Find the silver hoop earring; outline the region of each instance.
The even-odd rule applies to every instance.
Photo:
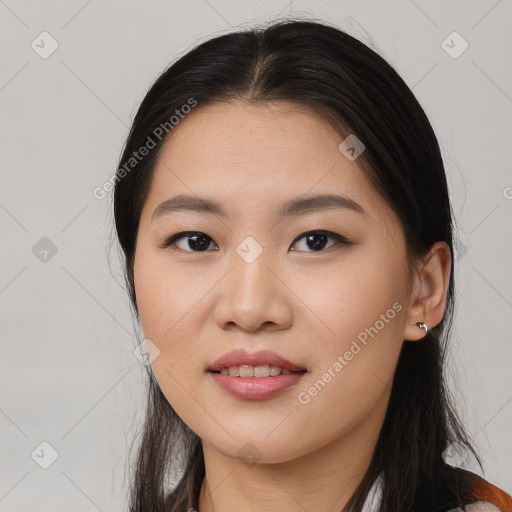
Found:
[[[429,329],[428,325],[424,322],[417,322],[417,324],[416,324],[419,328],[424,329],[426,334],[428,333]]]

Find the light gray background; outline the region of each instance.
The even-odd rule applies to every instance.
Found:
[[[453,1],[275,1],[195,0],[187,2],[98,0],[48,1],[0,0],[0,49],[1,164],[0,213],[1,233],[0,308],[1,314],[0,477],[0,511],[124,511],[127,485],[125,466],[130,441],[140,423],[144,406],[143,367],[132,352],[137,343],[115,244],[111,249],[111,201],[94,199],[92,191],[115,172],[117,160],[134,112],[150,84],[169,62],[208,37],[238,26],[288,16],[312,16],[335,24],[366,40],[368,32],[381,54],[391,62],[417,96],[431,120],[442,147],[458,226],[457,313],[454,329],[451,378],[458,384],[454,391],[463,416],[482,451],[487,479],[512,492],[512,342],[510,331],[512,296],[510,215],[512,207],[510,27],[512,11],[511,0]],[[456,30],[470,45],[457,59],[447,54],[441,43]],[[31,46],[32,41],[41,52],[52,48],[41,32],[46,31],[59,43],[56,51],[44,60]],[[45,254],[32,249],[45,236],[57,247],[56,255]],[[47,470],[35,463],[49,461],[52,449],[40,443],[47,441],[59,456]],[[444,44],[459,50],[463,41],[451,38]]]

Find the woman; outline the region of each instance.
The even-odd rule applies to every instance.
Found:
[[[160,76],[141,103],[121,157],[115,191],[115,220],[119,241],[125,255],[127,285],[137,318],[142,326],[150,364],[148,407],[133,480],[130,511],[240,510],[375,511],[383,512],[477,510],[512,511],[512,497],[474,473],[445,463],[443,455],[457,445],[479,459],[448,399],[443,373],[444,355],[453,313],[454,281],[451,209],[440,149],[427,117],[409,89],[389,64],[365,45],[336,28],[317,22],[291,21],[213,38],[183,56]],[[178,476],[173,490],[167,480],[176,471]]]

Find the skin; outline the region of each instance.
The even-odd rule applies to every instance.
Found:
[[[413,277],[409,282],[403,231],[397,215],[372,186],[356,161],[349,161],[337,148],[343,138],[311,109],[286,102],[251,105],[240,100],[199,106],[175,127],[158,160],[140,220],[133,274],[143,334],[161,351],[151,366],[165,397],[187,425],[202,439],[206,471],[200,498],[199,511],[264,511],[271,507],[289,511],[341,510],[367,470],[384,418],[398,356],[404,340],[418,341],[426,334],[415,322],[436,326],[443,317],[450,270],[450,256],[447,244],[439,241],[416,265]],[[237,348],[272,350],[309,370],[299,384],[267,400],[249,401],[227,395],[206,372],[206,367],[223,354]],[[339,193],[362,205],[365,215],[346,209],[311,212],[297,217],[277,218],[276,209],[285,200],[320,193]],[[358,335],[377,321],[396,302],[403,307],[368,342],[306,405],[298,400],[349,348]],[[175,212],[152,222],[152,213],[161,202],[181,193],[217,199],[228,212],[229,218],[189,211]],[[207,234],[206,251],[195,251],[186,236],[165,249],[161,243],[177,232],[190,230]],[[312,230],[326,230],[346,237],[352,244],[345,245],[331,237],[319,251],[301,235]],[[262,253],[249,264],[235,250],[250,235],[262,247]],[[257,460],[250,464],[241,454],[249,451]]]

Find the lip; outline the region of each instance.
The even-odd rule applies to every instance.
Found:
[[[303,372],[284,374],[274,377],[244,377],[246,378],[228,376],[219,373],[209,372],[209,376],[225,391],[237,398],[254,401],[268,399],[297,384],[307,372]]]
[[[288,369],[291,371],[297,371],[308,370],[305,368],[293,363],[276,353],[268,350],[262,350],[257,352],[251,353],[243,349],[237,349],[223,355],[207,368],[208,371],[213,372],[217,372],[226,367],[246,365],[256,366],[267,365],[273,365]],[[257,379],[266,379],[264,376]],[[272,377],[272,379],[276,379],[278,377]]]
[[[225,391],[237,398],[248,400],[263,400],[272,397],[297,384],[308,371],[307,369],[290,361],[276,353],[268,350],[264,350],[252,353],[242,349],[238,349],[225,354],[208,367],[207,371],[211,378]],[[295,373],[283,374],[273,377],[235,377],[218,373],[223,368],[243,365],[259,366],[264,365],[273,365],[288,369]]]

